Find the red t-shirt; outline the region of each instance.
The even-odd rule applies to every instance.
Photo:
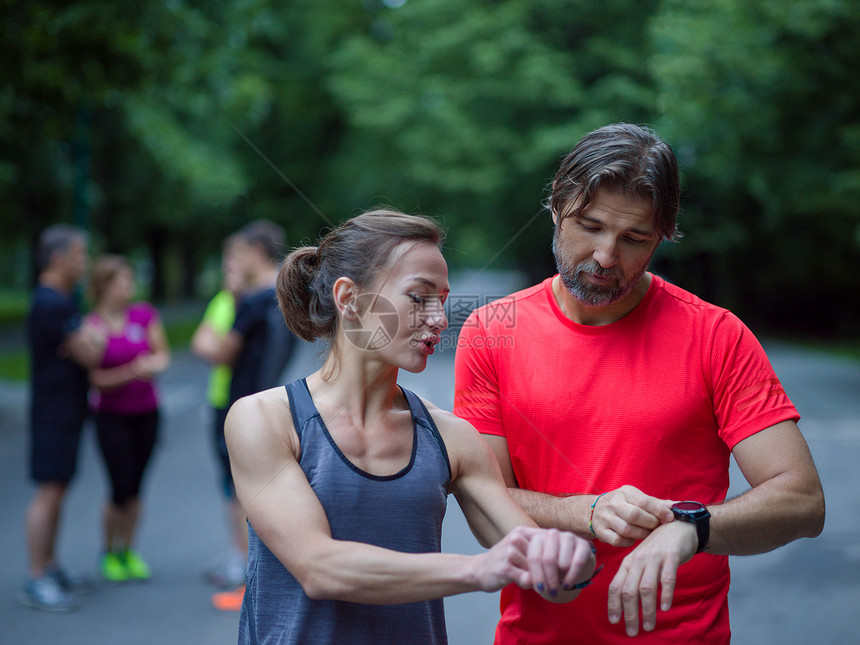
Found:
[[[755,336],[733,315],[655,276],[642,302],[622,320],[601,327],[575,324],[562,313],[551,290],[552,279],[475,310],[461,329],[456,360],[455,414],[471,422],[480,432],[506,437],[514,473],[521,488],[555,495],[598,494],[628,484],[659,498],[717,503],[726,499],[730,451],[738,442],[781,421],[799,418]],[[597,541],[598,561],[606,565],[590,587],[571,603],[558,605],[511,585],[503,590],[496,643],[629,643],[623,624],[611,625],[607,617],[608,586],[629,548],[614,548]],[[728,643],[730,637],[727,602],[729,573],[727,557],[701,553],[679,568],[672,610],[657,613],[657,630],[637,636],[639,645],[658,643]]]

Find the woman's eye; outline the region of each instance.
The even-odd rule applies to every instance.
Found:
[[[412,302],[416,304],[422,305],[425,303],[425,299],[419,295],[410,293],[408,295]]]

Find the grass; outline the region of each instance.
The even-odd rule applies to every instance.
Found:
[[[0,379],[22,382],[28,380],[29,370],[29,357],[25,348],[12,348],[0,350]]]
[[[196,328],[200,321],[198,316],[192,319],[182,319],[165,321],[165,331],[168,338],[169,345],[172,350],[180,350],[187,349],[190,344],[191,339]]]
[[[30,291],[23,289],[0,287],[0,325],[18,324],[24,321],[29,306],[30,298]]]

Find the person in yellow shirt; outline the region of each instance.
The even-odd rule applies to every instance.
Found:
[[[247,281],[236,256],[239,250],[234,235],[225,239],[222,256],[223,287],[210,301],[192,338],[191,349],[194,354],[212,364],[207,391],[207,401],[212,410],[213,442],[219,468],[225,503],[225,511],[231,543],[227,552],[205,571],[206,580],[220,589],[233,589],[244,584],[245,566],[247,550],[247,532],[244,515],[240,512],[236,497],[224,435],[224,423],[230,403],[229,395],[232,370],[229,365],[215,363],[212,350],[231,330],[235,319],[236,305]]]

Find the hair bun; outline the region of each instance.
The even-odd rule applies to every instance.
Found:
[[[311,342],[325,334],[327,325],[320,325],[318,318],[314,313],[319,307],[317,290],[313,284],[319,262],[317,246],[304,246],[293,250],[282,262],[276,285],[280,309],[286,324],[295,334],[304,340]]]

